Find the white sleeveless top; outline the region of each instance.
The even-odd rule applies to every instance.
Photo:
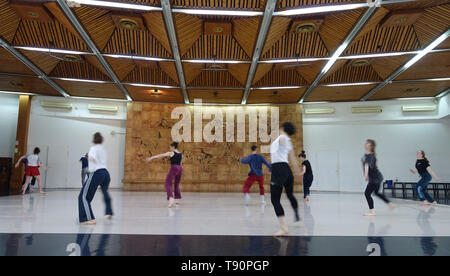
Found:
[[[289,153],[293,148],[293,146],[289,137],[285,135],[280,135],[271,145],[270,147],[271,161],[272,164],[277,163],[288,163],[288,157]],[[284,146],[281,142],[280,144],[280,139],[284,139]]]

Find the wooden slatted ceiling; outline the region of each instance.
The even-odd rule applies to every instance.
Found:
[[[80,7],[72,8],[73,11],[78,19],[83,25],[89,35],[100,50],[104,49],[115,29],[114,23],[110,15],[110,11],[103,9],[96,8],[88,6],[82,6]]]
[[[165,72],[158,67],[154,68],[147,68],[139,66],[135,66],[133,70],[125,77],[123,81],[130,83],[143,83],[148,84],[163,85],[176,86],[177,84],[173,79],[168,76]]]
[[[166,89],[147,87],[137,87],[128,85],[124,85],[129,92],[131,97],[136,101],[152,102],[163,103],[184,103],[183,97],[180,89]],[[150,92],[154,89],[159,89],[157,90],[162,94],[156,95]]]
[[[236,40],[231,35],[227,36],[209,35],[202,35],[193,45],[182,58],[185,59],[208,59],[231,60],[249,60],[250,58],[244,50]]]
[[[202,71],[193,81],[188,84],[189,87],[208,87],[221,88],[219,87],[236,88],[243,87],[243,84],[238,81],[234,76],[227,71]]]
[[[256,89],[251,92],[248,99],[247,104],[253,104],[286,103],[298,103],[301,97],[305,93],[306,88],[300,88],[298,89],[289,89],[267,90],[260,90]]]
[[[202,99],[202,103],[218,103],[237,104],[241,103],[242,96],[243,94],[243,90],[199,90],[189,89],[188,92],[189,99],[192,103],[196,99]]]
[[[123,59],[107,57],[106,58],[107,61],[114,71],[119,79],[122,81],[134,68],[137,65],[130,59]]]
[[[263,10],[265,6],[265,0],[172,0],[172,8],[210,8],[223,9],[256,10]]]
[[[202,35],[203,27],[203,21],[196,17],[178,13],[173,14],[180,52],[180,56],[184,56],[185,54],[198,39]]]
[[[433,97],[437,95],[450,86],[450,81],[440,81],[438,82],[419,82],[397,83],[393,83],[386,86],[373,95],[369,100],[376,100],[387,99],[400,98],[423,97]]]
[[[269,87],[290,86],[302,86],[307,85],[307,81],[295,70],[272,70],[262,78],[262,79],[255,83],[254,87]]]
[[[443,5],[426,9],[423,15],[415,22],[414,27],[418,38],[423,48],[430,43],[449,28],[450,28],[450,4]]]
[[[40,52],[23,50],[19,51],[26,57],[34,64],[41,69],[44,73],[49,74],[55,67],[58,64],[59,60],[55,58],[50,56],[49,54]]]
[[[133,2],[145,4],[153,6],[161,6],[161,2],[158,0],[127,0],[123,2]],[[122,1],[124,0],[120,0]]]
[[[289,31],[279,40],[262,56],[261,60],[283,58],[308,57],[325,57],[329,55],[327,49],[320,36],[318,32],[306,33],[294,33]]]
[[[98,69],[89,63],[85,61],[79,62],[74,62],[60,61],[48,76],[54,77],[69,78],[95,80],[110,81],[109,77],[102,72]]]
[[[257,39],[259,27],[261,22],[261,17],[248,17],[250,18],[245,18],[233,20],[233,36],[241,46],[248,56],[252,56],[254,47]]]
[[[325,65],[325,61],[318,61],[316,62],[299,64],[301,65],[295,68],[299,73],[309,84],[313,82],[324,66]]]
[[[20,23],[13,41],[14,45],[39,47],[50,48],[67,49],[83,51],[88,51],[87,45],[80,39],[68,30],[61,24],[57,22],[46,22],[22,20]]]
[[[118,54],[133,55],[155,57],[168,58],[172,58],[172,56],[162,45],[150,32],[143,30],[126,30],[117,28],[114,32],[107,44],[104,50],[105,53],[112,54]]]
[[[0,37],[1,37],[10,43],[11,43],[13,39],[20,22],[20,19],[16,13],[9,5],[9,4],[7,0],[0,0]]]
[[[60,80],[54,80],[60,86],[68,93],[72,96],[85,97],[103,98],[124,99],[123,93],[119,90],[115,84],[112,84],[79,82]]]
[[[69,31],[74,35],[80,39],[82,39],[77,31],[65,15],[56,1],[52,2],[47,2],[43,4],[50,12],[56,20],[64,26]]]
[[[168,36],[166,31],[165,22],[163,18],[162,12],[152,12],[150,13],[146,13],[142,14],[143,19],[144,17],[145,23],[146,25],[151,34],[158,40],[167,51],[172,55],[172,51]]]
[[[314,89],[314,92],[309,95],[306,100],[308,102],[336,101],[358,101],[368,92],[376,86],[374,85],[364,85],[362,86],[355,86],[333,87],[329,87],[319,86]]]
[[[19,60],[18,59],[3,48],[1,46],[0,51],[0,72],[11,73],[21,74],[32,75],[36,75],[36,73],[35,73]]]
[[[204,64],[194,63],[183,63],[183,70],[186,84],[188,84],[192,82],[202,71],[202,68],[204,68]]]
[[[38,78],[33,77],[13,76],[0,75],[0,90],[9,91],[24,92],[35,93],[45,95],[57,96],[61,96],[61,94],[55,90],[43,80]]]
[[[246,83],[249,67],[250,69],[250,64],[228,64],[228,71],[232,76],[238,80],[238,82],[244,85]]]
[[[268,32],[266,38],[261,54],[263,56],[286,32],[291,22],[291,18],[276,16],[272,18],[272,21]]]
[[[322,83],[330,84],[337,83],[370,82],[376,82],[382,80],[375,70],[370,65],[358,67],[352,66],[349,62],[343,66],[331,75],[324,79],[323,79]]]
[[[384,6],[390,10],[394,10],[413,9],[428,8],[433,7],[438,5],[442,5],[448,3],[448,0],[418,0],[420,1],[398,3]]]
[[[412,59],[412,55],[405,55],[401,56],[396,56],[388,57],[376,58],[370,59],[370,63],[373,69],[379,74],[381,78],[385,79],[389,76],[397,69],[404,65],[411,57]]]
[[[170,62],[160,61],[162,62],[158,62],[158,63],[160,67],[171,79],[175,81],[176,85],[179,85],[178,73],[177,72],[176,67],[174,62]]]
[[[268,72],[272,70],[274,66],[273,64],[265,63],[261,63],[259,64],[258,65],[255,74],[252,84],[253,85],[255,85],[255,83],[261,80]]]
[[[294,8],[298,8],[307,6],[322,5],[333,4],[356,3],[360,3],[366,1],[364,0],[280,0],[277,6],[277,9],[281,10],[285,9]]]
[[[397,80],[410,80],[432,78],[439,78],[450,77],[450,52],[445,52],[441,53],[432,53],[426,56],[413,66],[408,69],[395,79]]]
[[[417,37],[413,26],[399,26],[384,28],[377,26],[376,28],[370,31],[365,35],[356,41],[352,42],[343,55],[353,55],[371,53],[402,52],[403,51],[414,51],[420,49],[420,43]]]

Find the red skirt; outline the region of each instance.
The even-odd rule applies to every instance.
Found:
[[[39,176],[40,174],[39,167],[28,166],[26,170],[26,176],[32,177]]]

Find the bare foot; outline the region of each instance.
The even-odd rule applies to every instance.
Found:
[[[309,202],[310,201],[310,197],[308,196],[304,199]]]
[[[173,198],[170,198],[169,201],[168,208],[172,208],[175,204],[175,202]]]
[[[397,206],[395,204],[391,203],[388,204],[391,210],[393,210],[397,208]]]
[[[47,194],[41,190],[40,193],[41,194]]]
[[[419,205],[420,206],[429,206],[432,204],[426,201],[422,201]]]
[[[435,201],[429,204],[430,206],[434,206],[438,204],[438,203],[439,202]]]
[[[108,220],[112,220],[113,216],[111,215],[107,215],[104,217]]]
[[[286,236],[288,234],[288,230],[286,229],[283,230],[282,228],[279,232],[273,234],[274,237],[279,237]]]
[[[367,213],[363,215],[365,216],[375,216],[375,212],[372,210],[371,210]]]
[[[89,225],[96,225],[96,220],[89,220],[91,221],[82,222],[79,224],[84,226]]]

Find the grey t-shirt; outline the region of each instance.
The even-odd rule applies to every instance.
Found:
[[[376,157],[372,154],[365,154],[362,159],[363,167],[363,171],[366,164],[368,164],[369,168],[369,182],[374,183],[380,183],[382,182],[384,178],[377,166],[377,162]]]

